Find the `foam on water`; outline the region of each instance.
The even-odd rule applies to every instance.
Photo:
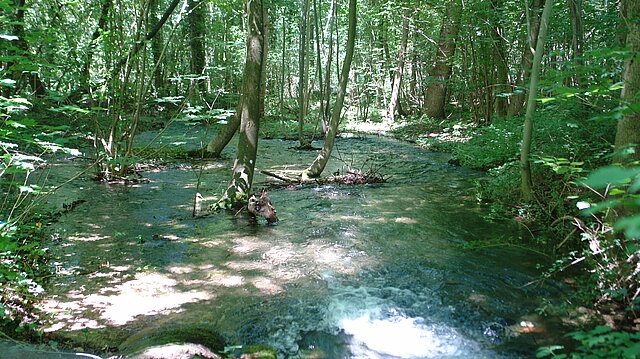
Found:
[[[452,329],[443,326],[439,328],[425,325],[423,318],[410,318],[397,313],[391,313],[387,318],[376,318],[375,313],[363,315],[354,319],[344,319],[339,323],[339,327],[352,337],[350,348],[354,358],[380,358],[382,354],[400,358],[431,358],[457,354],[460,343],[459,335]]]

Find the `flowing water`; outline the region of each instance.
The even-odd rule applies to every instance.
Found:
[[[519,358],[532,356],[536,346],[557,335],[552,325],[534,315],[544,301],[558,299],[561,289],[557,284],[526,285],[540,275],[534,266],[544,259],[514,248],[463,249],[468,241],[522,235],[512,223],[489,223],[481,217],[488,211],[475,201],[474,182],[481,174],[447,164],[447,155],[425,151],[405,143],[379,137],[339,138],[328,174],[340,169],[344,161],[360,165],[368,158],[386,166],[382,171],[391,177],[389,183],[357,186],[313,185],[270,190],[269,195],[278,211],[279,225],[253,224],[242,217],[223,212],[201,219],[191,218],[193,197],[200,177],[200,192],[217,195],[223,191],[230,174],[230,160],[166,166],[142,173],[150,182],[127,186],[96,183],[86,174],[58,191],[53,203],[86,200],[56,223],[51,248],[60,275],[53,281],[45,307],[56,316],[55,323],[50,329],[91,348],[115,347],[132,334],[155,327],[206,326],[222,334],[229,344],[267,344],[277,348],[282,358]],[[262,169],[301,169],[313,159],[315,152],[293,151],[291,141],[261,140],[257,166]],[[203,130],[178,128],[184,138],[177,143],[174,132],[154,144],[196,146],[204,137]],[[58,181],[82,169],[87,163],[63,161],[48,172],[49,181]],[[142,142],[154,136],[150,133],[139,136]],[[234,145],[224,152],[231,158]],[[257,174],[256,183],[266,179]]]

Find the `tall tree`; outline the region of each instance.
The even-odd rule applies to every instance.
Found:
[[[115,65],[111,72],[113,77],[118,74],[123,67],[125,65],[135,56],[146,43],[154,38],[159,32],[162,27],[173,13],[175,9],[180,2],[180,0],[173,0],[165,11],[163,15],[153,28],[146,34],[143,39],[133,44],[133,45],[128,54],[120,59]]]
[[[408,8],[404,13],[402,25],[402,32],[400,48],[398,56],[398,63],[395,75],[393,79],[392,86],[391,97],[387,109],[387,119],[389,122],[393,122],[395,118],[395,113],[398,106],[403,75],[409,34],[409,19],[410,11]]]
[[[495,113],[498,118],[505,118],[508,112],[508,99],[505,95],[509,90],[509,72],[505,38],[505,29],[504,22],[500,17],[503,4],[503,0],[491,0],[491,8],[492,12],[489,16],[489,20],[491,28],[493,62],[495,65],[495,71],[496,91],[498,95],[495,98]]]
[[[263,107],[264,99],[263,83],[265,75],[264,67],[267,56],[267,26],[268,16],[262,0],[247,0],[247,29],[246,56],[241,95],[237,112],[240,119],[240,135],[230,184],[226,190],[223,198],[229,199],[234,202],[240,199],[244,194],[248,194],[252,185],[255,166],[258,141],[258,130]]]
[[[206,56],[205,45],[207,21],[207,5],[206,1],[200,0],[188,0],[189,12],[188,16],[189,34],[190,36],[189,41],[191,53],[191,73],[199,78],[196,81],[198,89],[203,96],[207,91],[206,82],[204,76],[206,65]]]
[[[553,5],[553,0],[546,0],[546,2],[541,19],[537,42],[533,59],[527,103],[524,126],[520,160],[521,176],[521,192],[523,200],[530,201],[533,199],[533,188],[530,162],[529,160],[531,147],[533,128],[533,117],[536,106],[536,93],[540,74],[540,70],[547,31]]]
[[[630,162],[640,160],[640,54],[640,2],[636,0],[623,0],[621,4],[621,16],[627,28],[626,39],[626,45],[631,50],[631,55],[625,62],[623,75],[624,87],[622,91],[621,97],[623,105],[627,107],[623,116],[618,122],[615,143],[616,150],[618,154],[615,159],[622,162]],[[628,151],[626,156],[622,156],[622,151],[631,146],[635,146],[633,151]]]
[[[523,90],[532,68],[532,61],[534,54],[540,26],[540,19],[539,12],[546,0],[533,0],[532,4],[530,9],[525,3],[525,11],[527,15],[527,31],[522,54],[520,68],[517,72],[514,85],[517,90],[510,99],[508,113],[511,115],[519,115],[524,107],[526,96],[526,92]]]
[[[154,64],[153,71],[153,83],[156,95],[159,96],[164,96],[164,79],[163,52],[164,45],[163,44],[163,34],[161,29],[151,41],[151,50]],[[160,20],[160,15],[159,13],[160,9],[159,4],[160,0],[150,0],[149,20],[149,28],[154,28]],[[106,0],[109,1],[113,0]]]
[[[16,40],[17,46],[11,51],[12,53],[8,58],[19,58],[23,57],[29,59],[30,63],[34,60],[26,37],[25,26],[25,13],[27,8],[25,0],[15,0],[13,10],[13,35],[18,39]],[[20,68],[16,69],[17,63],[10,60],[6,67],[12,72],[12,78],[18,82],[18,86],[16,86],[16,90],[21,90],[25,82],[30,86],[33,93],[38,96],[43,96],[47,93],[45,85],[41,79],[39,71],[24,71]]]
[[[308,178],[319,177],[324,170],[328,162],[332,152],[344,102],[349,75],[354,52],[355,44],[357,16],[357,4],[356,0],[349,0],[349,7],[348,16],[349,22],[348,29],[347,42],[345,52],[345,56],[340,76],[340,81],[336,101],[334,105],[328,129],[323,146],[316,158],[308,168],[303,173],[303,179]]]
[[[582,63],[583,44],[584,40],[583,19],[582,20],[583,14],[582,6],[583,0],[567,0],[569,10],[571,19],[572,30],[571,59],[575,65],[581,65]],[[573,85],[579,84],[582,80],[578,74],[574,74],[571,79]]]
[[[305,139],[303,128],[307,112],[308,86],[309,79],[308,74],[308,59],[307,61],[309,18],[309,0],[301,0],[301,9],[299,33],[299,66],[298,95],[298,135],[301,148],[309,145]]]
[[[90,92],[90,71],[93,60],[93,57],[98,45],[98,40],[103,33],[105,32],[110,10],[113,6],[113,0],[103,0],[101,10],[100,16],[98,20],[98,24],[92,35],[86,54],[86,58],[81,75],[81,85],[84,91],[88,93]]]
[[[438,44],[435,63],[430,72],[430,82],[427,87],[424,101],[425,113],[428,117],[441,118],[445,117],[444,109],[447,98],[447,83],[450,77],[452,70],[452,63],[456,47],[456,38],[458,34],[462,8],[460,0],[448,0],[444,16],[442,22]]]

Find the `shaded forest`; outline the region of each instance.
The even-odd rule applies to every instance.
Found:
[[[492,238],[468,243],[468,250],[509,247],[544,253],[554,264],[544,266],[539,281],[562,280],[572,289],[563,304],[540,309],[550,315],[567,317],[572,345],[540,347],[539,357],[592,357],[633,358],[640,354],[639,314],[640,294],[640,222],[638,194],[640,187],[640,92],[640,6],[637,0],[569,0],[563,1],[359,0],[87,0],[0,0],[0,108],[1,187],[3,198],[0,210],[0,322],[7,336],[37,336],[44,320],[37,308],[52,272],[47,258],[48,225],[81,204],[70,199],[63,209],[47,205],[49,196],[74,178],[54,184],[37,175],[62,158],[86,161],[86,170],[95,180],[120,186],[144,183],[144,170],[166,161],[200,161],[224,157],[230,180],[224,191],[197,191],[191,200],[195,217],[217,216],[223,209],[242,210],[276,221],[275,212],[265,215],[266,202],[255,202],[254,172],[262,170],[274,183],[270,188],[338,183],[349,185],[392,182],[381,163],[351,163],[336,174],[324,171],[329,161],[338,161],[333,146],[343,134],[390,136],[430,151],[451,153],[449,164],[484,172],[475,182],[474,198],[483,206],[487,220],[515,222],[527,235],[518,239]],[[298,152],[313,151],[315,159],[303,166],[265,171],[257,154],[263,139],[287,139]],[[195,150],[176,143],[158,148],[135,140],[144,131],[162,131],[175,125],[206,128],[206,135]],[[278,207],[277,195],[270,194],[274,207]],[[224,148],[235,154],[225,158]]]

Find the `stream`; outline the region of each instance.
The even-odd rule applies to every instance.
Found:
[[[50,202],[57,206],[77,200],[85,200],[53,226],[50,248],[58,274],[47,291],[45,309],[56,316],[48,330],[71,340],[84,350],[113,349],[135,334],[154,328],[206,327],[221,334],[229,345],[267,344],[277,349],[281,358],[373,359],[418,358],[532,358],[537,347],[560,335],[554,321],[536,316],[536,308],[558,300],[564,288],[553,280],[528,286],[540,275],[535,265],[546,260],[530,252],[503,246],[470,251],[462,246],[472,240],[527,236],[511,222],[489,222],[482,217],[489,211],[475,200],[475,180],[483,174],[447,164],[447,154],[429,152],[390,138],[370,136],[346,136],[337,140],[334,156],[325,175],[340,170],[344,163],[386,165],[381,171],[391,178],[388,183],[371,185],[312,185],[273,189],[268,194],[277,209],[280,222],[275,226],[251,223],[242,217],[224,211],[198,220],[190,217],[199,177],[201,193],[217,197],[227,185],[236,142],[229,144],[223,160],[165,165],[141,173],[149,182],[126,186],[94,182],[88,172],[59,190]],[[302,169],[314,159],[316,152],[295,151],[293,141],[261,140],[257,164],[258,169]],[[153,145],[194,148],[207,139],[204,128],[177,126],[160,137]],[[62,182],[87,167],[88,161],[64,161],[51,166],[46,173],[50,183]],[[136,139],[142,145],[158,134],[149,131]],[[268,178],[258,173],[253,188]]]

